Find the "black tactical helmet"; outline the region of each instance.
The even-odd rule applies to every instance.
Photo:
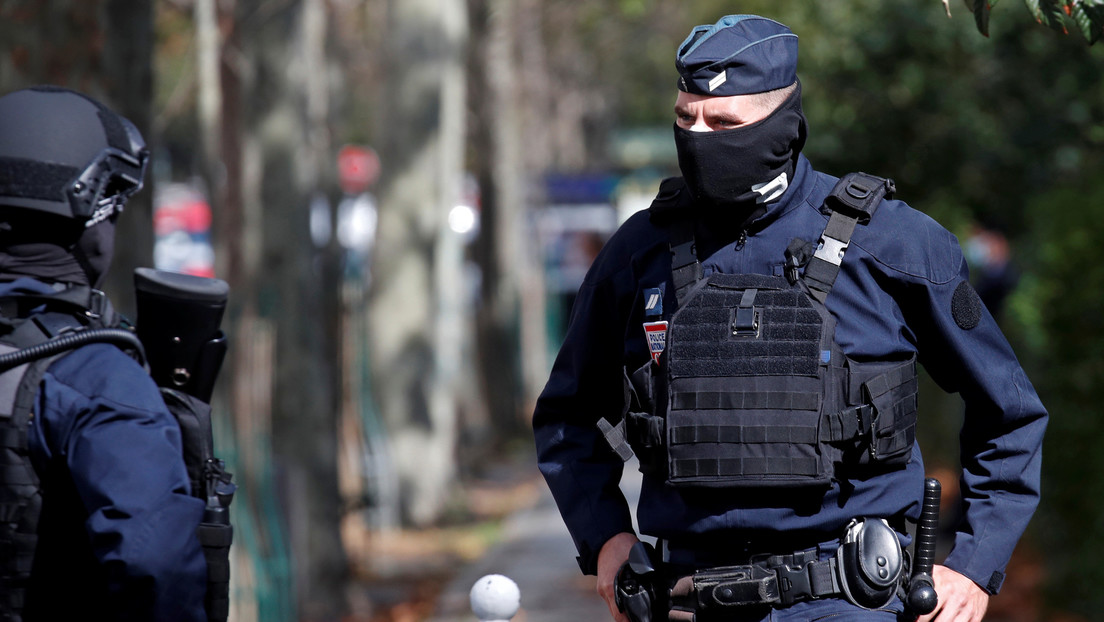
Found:
[[[66,217],[88,226],[98,223],[121,211],[127,199],[142,187],[149,152],[140,133],[132,123],[91,98],[64,88],[49,86],[39,86],[14,92],[0,98],[0,206],[20,208]]]

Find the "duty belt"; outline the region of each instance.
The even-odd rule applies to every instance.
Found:
[[[684,619],[674,616],[681,611],[691,612],[754,605],[773,605],[788,606],[800,601],[844,596],[837,559],[819,560],[815,549],[786,555],[776,555],[751,564],[720,567],[703,570],[677,580],[671,591],[672,620]]]
[[[877,609],[888,605],[908,576],[908,563],[896,533],[884,519],[854,519],[848,525],[835,553],[826,559],[821,559],[817,549],[808,549],[788,554],[762,556],[744,565],[725,566],[700,570],[677,580],[670,591],[671,619],[693,621],[695,612],[723,611],[729,608],[753,605],[787,606],[806,600],[840,597],[864,609]]]

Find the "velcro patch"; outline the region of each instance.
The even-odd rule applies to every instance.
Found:
[[[962,281],[955,289],[951,303],[952,316],[957,325],[964,330],[970,330],[976,327],[980,321],[983,304],[975,289],[966,281]]]

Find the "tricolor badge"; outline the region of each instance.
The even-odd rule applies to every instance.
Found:
[[[668,322],[666,321],[655,321],[651,322],[645,322],[643,325],[651,354],[653,360],[658,364],[660,354],[665,350]]]

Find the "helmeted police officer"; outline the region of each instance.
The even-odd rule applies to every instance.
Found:
[[[956,239],[940,225],[892,197],[892,182],[861,173],[838,179],[816,171],[801,153],[807,133],[796,72],[797,38],[786,26],[758,16],[736,15],[694,29],[678,51],[675,138],[682,178],[666,179],[650,209],[632,216],[603,247],[580,288],[567,335],[533,415],[538,461],[577,547],[582,571],[594,574],[615,618],[637,584],[619,585],[619,573],[655,573],[652,620],[807,620],[835,614],[847,619],[895,619],[905,608],[899,596],[908,577],[906,522],[919,516],[925,471],[915,439],[918,362],[947,391],[962,393],[967,408],[961,437],[963,517],[945,564],[934,569],[938,608],[920,619],[980,621],[1039,498],[1041,447],[1047,414],[1007,342],[968,282],[966,264]],[[631,448],[645,472],[637,515],[641,532],[658,539],[654,558],[629,557],[638,546],[629,508],[617,485]]]
[[[9,400],[0,414],[0,494],[0,620],[206,620],[203,602],[207,568],[195,533],[205,506],[189,494],[189,481],[181,454],[180,430],[146,371],[121,349],[107,343],[85,345],[54,360],[28,390],[3,389]],[[115,324],[115,315],[97,288],[112,258],[115,220],[129,197],[142,186],[148,153],[140,133],[130,122],[89,97],[69,90],[44,85],[0,96],[0,343],[9,343],[24,326],[47,332],[74,322],[98,328]],[[26,381],[25,366],[0,374],[0,383]],[[34,405],[23,403],[25,421],[15,426],[21,404],[11,404],[12,395],[30,395]]]

